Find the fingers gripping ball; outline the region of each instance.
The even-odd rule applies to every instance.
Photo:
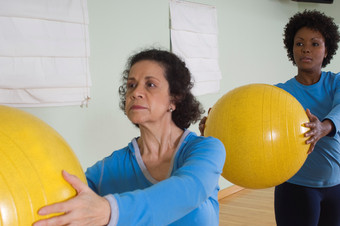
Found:
[[[61,136],[54,130],[44,122],[32,115],[23,111],[13,108],[4,106],[0,106],[0,225],[6,226],[21,225],[30,225],[42,217],[37,214],[38,210],[45,205],[66,200],[76,195],[76,191],[64,180],[61,173],[63,169],[78,176],[82,181],[86,181],[82,168],[73,152]]]
[[[275,186],[284,182],[294,175],[301,167],[306,159],[309,145],[305,144],[306,139],[303,135],[308,129],[302,125],[309,120],[301,104],[291,95],[282,89],[271,85],[261,84],[252,84],[237,88],[229,92],[220,98],[212,108],[208,116],[204,132],[204,136],[212,136],[218,138],[224,143],[226,151],[226,159],[222,174],[226,179],[235,184],[243,187],[252,188],[265,188]]]

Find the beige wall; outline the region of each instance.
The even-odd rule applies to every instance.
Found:
[[[118,106],[119,98],[117,92],[121,75],[127,58],[133,51],[152,46],[166,48],[170,47],[169,28],[169,4],[167,0],[88,0],[90,24],[90,43],[91,49],[90,68],[93,84],[91,91],[91,100],[88,108],[81,108],[77,106],[40,108],[24,108],[45,121],[53,127],[64,137],[74,150],[84,169],[93,164],[98,160],[108,155],[114,150],[124,147],[133,137],[138,135],[138,131],[126,118]],[[285,81],[295,75],[295,69],[287,59],[282,40],[283,27],[291,15],[306,8],[311,9],[318,9],[335,18],[336,23],[340,24],[340,4],[337,0],[333,5],[309,3],[298,3],[288,0],[190,0],[194,2],[203,3],[216,6],[218,14],[220,63],[223,76],[220,93],[201,96],[199,98],[206,110],[214,104],[218,98],[230,90],[242,85],[252,83],[263,83],[272,84]],[[335,72],[339,71],[339,53],[327,69]],[[230,184],[221,178],[221,186],[227,188]],[[198,132],[198,125],[194,125],[189,129]]]

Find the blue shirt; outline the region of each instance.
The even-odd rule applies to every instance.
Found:
[[[180,141],[174,156],[172,167],[169,177],[167,179],[160,181],[155,180],[149,173],[142,160],[139,148],[135,139],[124,148],[114,152],[109,156],[98,162],[93,166],[87,169],[86,174],[89,186],[98,194],[102,196],[110,194],[114,197],[115,201],[110,203],[112,205],[117,205],[119,214],[117,225],[206,225],[218,225],[219,219],[219,207],[217,197],[219,189],[218,182],[223,166],[225,159],[225,150],[223,145],[218,139],[210,137],[207,138],[199,136],[192,132],[186,130],[183,135]]]
[[[317,143],[312,153],[308,155],[306,161],[302,167],[288,182],[304,186],[313,187],[329,187],[334,186],[340,183],[340,134],[339,130],[340,126],[340,73],[336,74],[331,72],[322,72],[320,79],[317,83],[307,86],[300,83],[294,78],[290,79],[285,83],[275,85],[285,90],[294,96],[301,104],[306,109],[310,109],[311,113],[318,117],[319,120],[329,119],[334,123],[335,129],[335,133],[331,134],[320,139]]]

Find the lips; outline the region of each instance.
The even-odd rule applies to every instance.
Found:
[[[304,57],[300,58],[300,61],[303,62],[311,62],[312,60],[312,58],[310,57]]]
[[[132,105],[130,108],[130,110],[141,110],[148,109],[146,107],[139,105]]]

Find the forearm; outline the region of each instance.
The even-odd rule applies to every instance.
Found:
[[[335,126],[333,122],[329,119],[326,119],[322,121],[322,134],[323,136],[321,137],[328,136],[333,136],[335,132]]]
[[[108,223],[107,226],[116,226],[118,221],[119,215],[118,207],[117,202],[114,196],[112,195],[107,195],[103,197],[108,201],[110,205],[110,209],[111,213],[110,214],[110,218]]]
[[[210,196],[217,200],[217,192],[218,180],[222,171],[223,165],[225,158],[225,152],[222,142],[213,142],[205,143],[192,147],[194,151],[191,151],[189,155],[186,159],[184,165],[180,166],[171,177],[152,186],[142,190],[137,190],[120,194],[114,194],[119,208],[119,214],[118,225],[135,224],[133,223],[159,225],[167,225],[185,216],[205,202]],[[207,139],[212,141],[212,138]]]
[[[210,194],[206,192],[206,190],[201,182],[196,180],[193,181],[192,178],[174,177],[168,179],[146,189],[114,195],[118,204],[119,212],[118,225],[135,225],[133,224],[167,225],[185,216],[195,209],[205,201],[206,201],[209,196],[213,194],[214,189],[211,190]],[[214,183],[216,189],[216,184],[218,180],[218,176]]]

